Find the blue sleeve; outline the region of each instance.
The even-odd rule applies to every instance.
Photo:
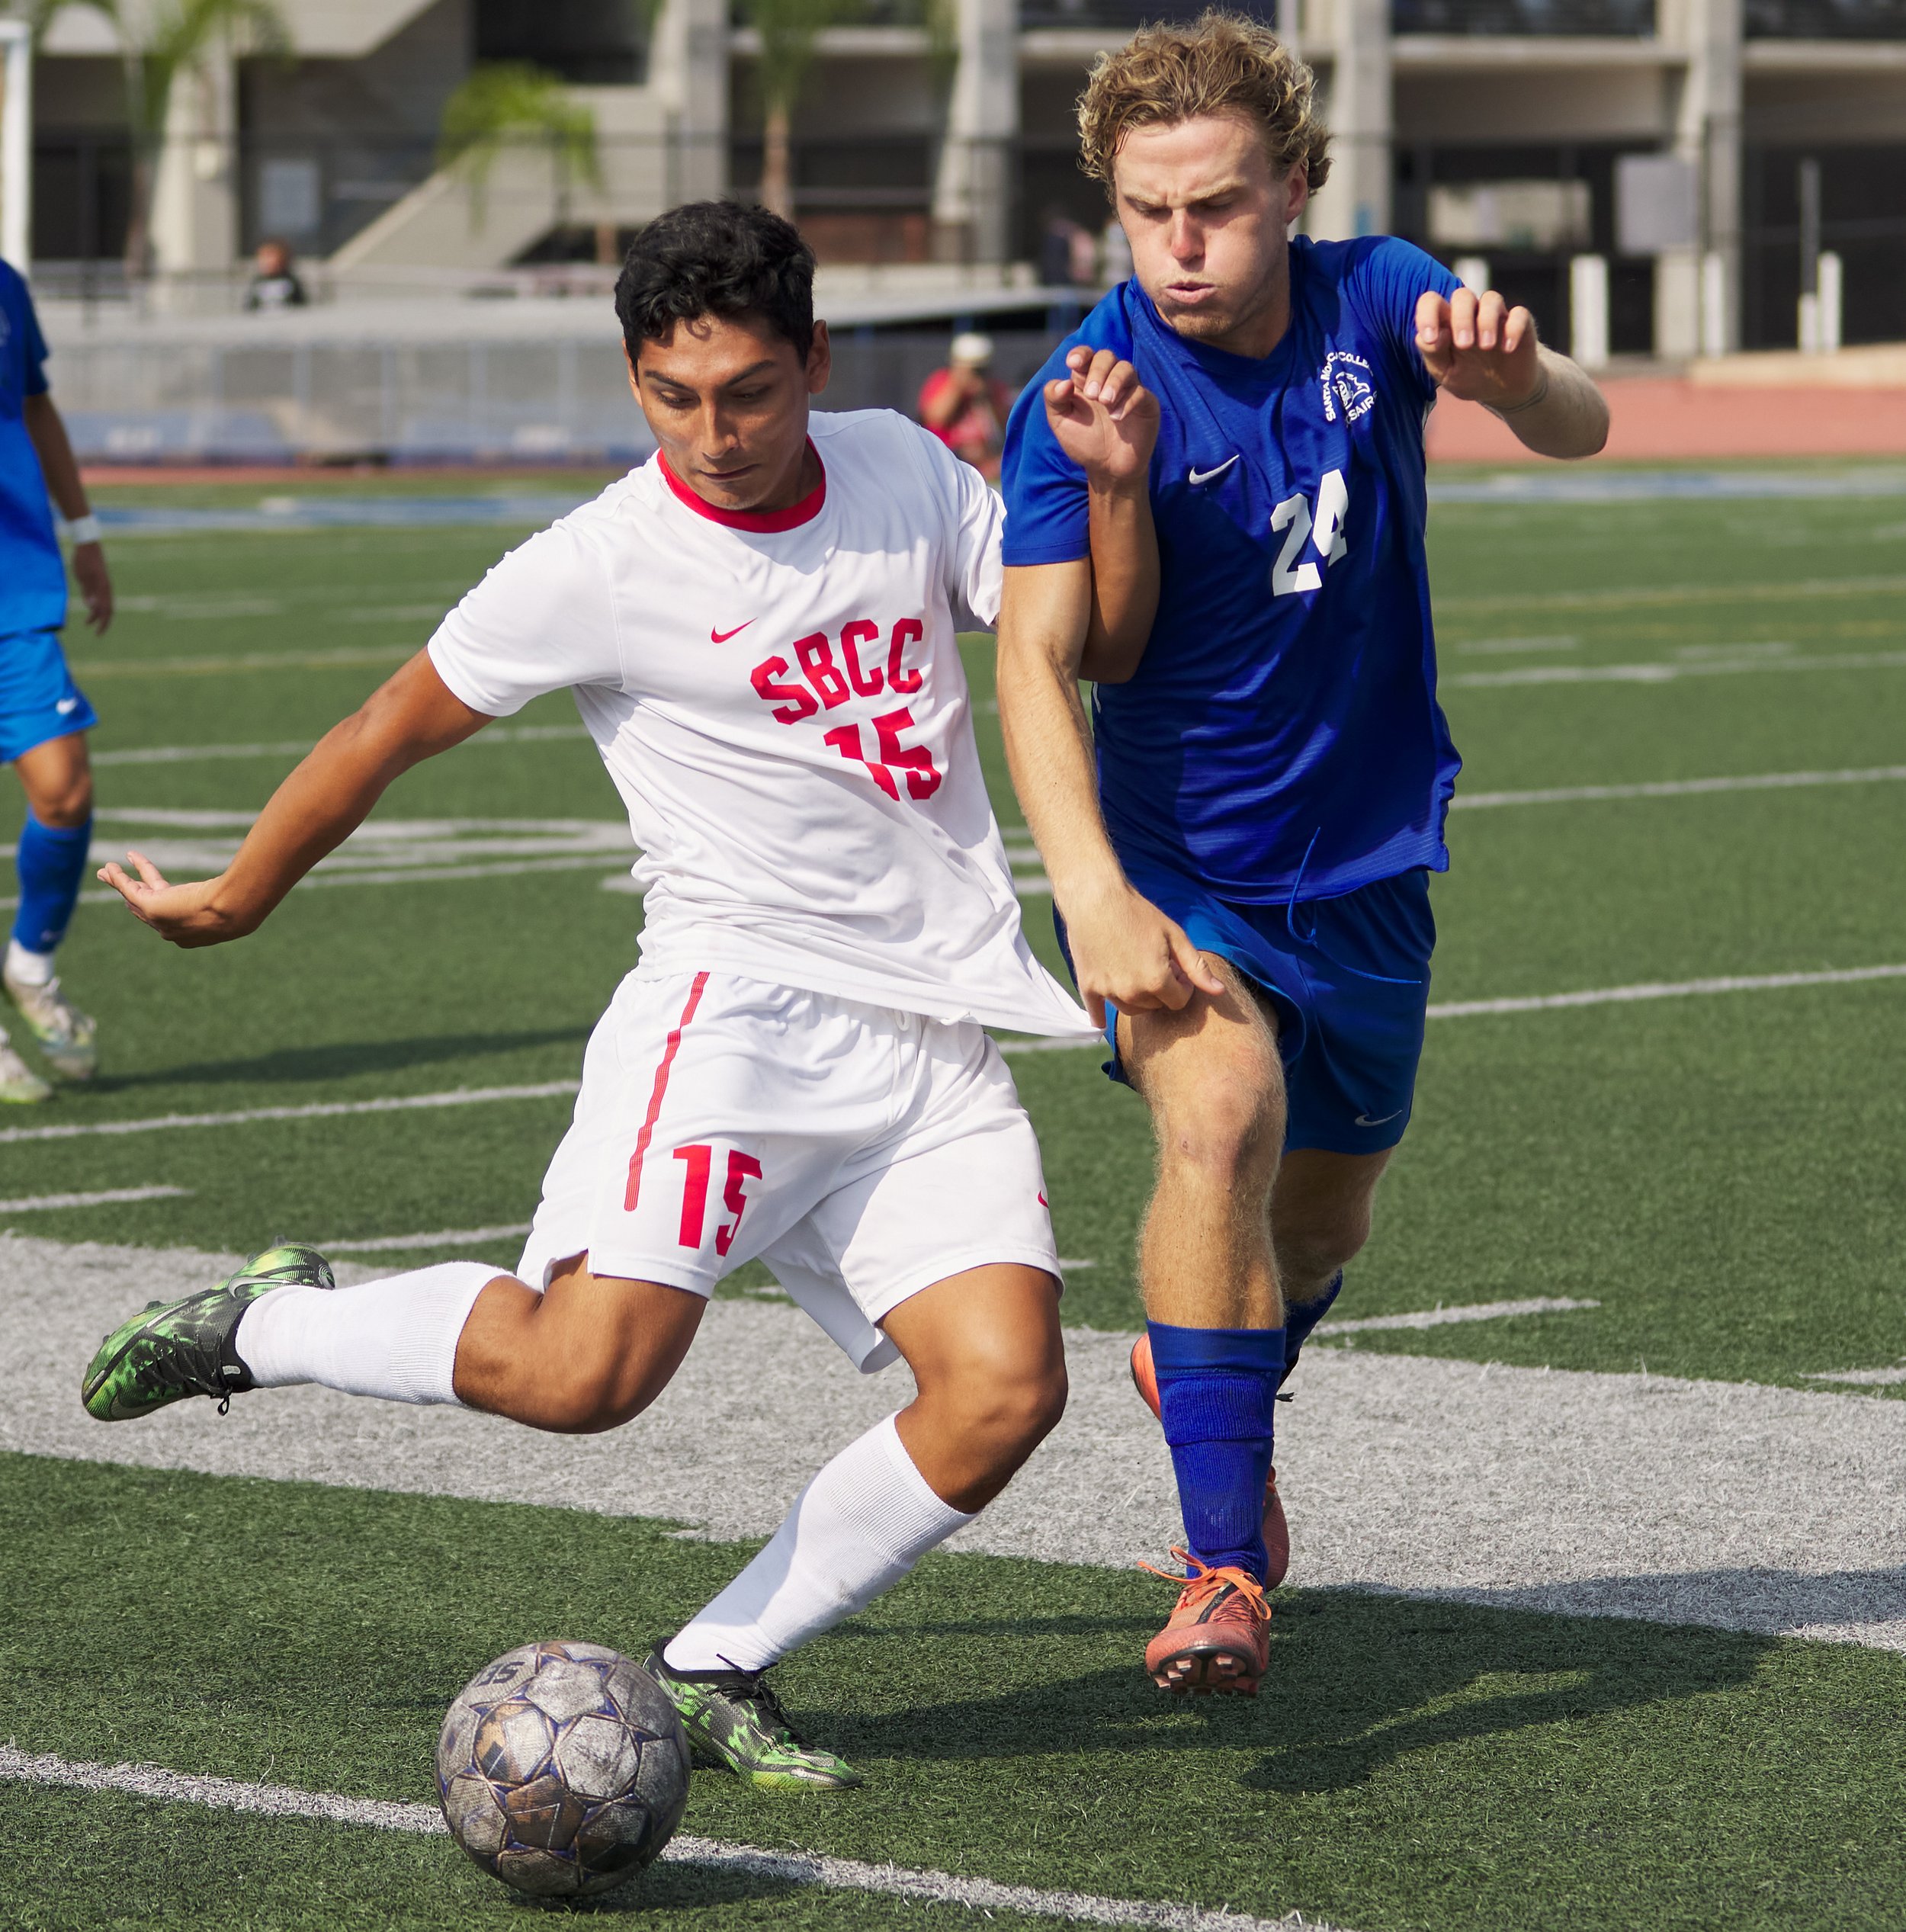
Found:
[[[1006,568],[1077,560],[1089,557],[1087,492],[1084,474],[1060,449],[1046,416],[1041,392],[1046,382],[1064,373],[1069,342],[1061,345],[1020,394],[1009,415],[1003,450],[1000,489],[1007,509],[1001,558]]]
[[[1449,297],[1462,286],[1458,278],[1420,248],[1405,241],[1386,236],[1371,242],[1357,262],[1352,279],[1358,302],[1367,319],[1388,340],[1401,365],[1411,372],[1426,400],[1436,394],[1436,385],[1423,363],[1415,343],[1415,310],[1420,295],[1432,290]]]
[[[0,264],[0,301],[18,335],[22,396],[30,396],[46,393],[49,387],[43,367],[49,352],[37,321],[31,297],[24,280],[9,265]]]

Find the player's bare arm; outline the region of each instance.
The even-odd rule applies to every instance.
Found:
[[[50,394],[42,393],[24,398],[21,417],[40,461],[49,494],[63,518],[72,523],[91,515],[90,502],[63,422]],[[102,544],[96,539],[74,544],[71,564],[92,630],[102,634],[111,623],[114,600]]]
[[[1134,365],[1108,351],[1080,345],[1067,355],[1068,377],[1055,378],[1044,387],[1046,414],[1060,448],[1086,473],[1092,599],[1080,674],[1097,682],[1122,683],[1135,674],[1157,613],[1159,561],[1148,488],[1149,464],[1160,422],[1157,400],[1141,385]]]
[[[1541,455],[1575,460],[1598,454],[1606,444],[1610,422],[1606,402],[1593,382],[1575,362],[1539,342],[1533,316],[1526,307],[1510,308],[1500,293],[1490,290],[1480,295],[1465,287],[1446,297],[1434,290],[1424,292],[1417,305],[1417,344],[1426,368],[1446,394],[1483,404],[1500,418],[1525,447]]]
[[[332,729],[273,794],[224,873],[211,880],[174,885],[141,853],[128,853],[138,875],[135,879],[115,861],[101,869],[98,878],[119,892],[136,916],[168,941],[183,948],[201,948],[245,936],[255,929],[300,880],[362,823],[390,784],[412,766],[469,738],[491,719],[465,704],[447,688],[425,652],[419,652],[351,716]]]
[[[1102,1024],[1108,1000],[1122,1011],[1179,1010],[1199,991],[1215,996],[1224,990],[1182,929],[1131,888],[1112,849],[1099,809],[1089,732],[1077,687],[1091,601],[1090,566],[1083,562],[1007,569],[999,630],[998,694],[1006,753],[1016,790],[1054,885],[1055,903],[1066,921],[1080,993],[1096,1022]]]

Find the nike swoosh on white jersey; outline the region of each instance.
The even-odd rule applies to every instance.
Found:
[[[1390,1114],[1375,1119],[1361,1114],[1356,1117],[1355,1123],[1357,1126],[1369,1128],[1382,1125],[1397,1117],[1403,1110],[1398,1108]]]
[[[1207,483],[1223,474],[1240,460],[1240,454],[1235,453],[1224,462],[1210,470],[1201,472],[1194,467],[1189,470],[1189,482],[1195,486]]]

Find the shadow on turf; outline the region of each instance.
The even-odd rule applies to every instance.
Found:
[[[580,1043],[587,1038],[588,1026],[511,1032],[468,1033],[283,1049],[249,1058],[195,1063],[120,1077],[103,1077],[92,1084],[95,1092],[114,1092],[181,1084],[269,1086],[302,1083],[343,1078],[364,1073],[389,1071],[461,1059],[488,1057],[525,1048]]]
[[[1170,1698],[1153,1688],[1139,1667],[1142,1648],[1157,1622],[1116,1616],[1038,1619],[1038,1636],[1073,1635],[1085,1653],[1122,1652],[1118,1664],[964,1700],[869,1716],[816,1716],[812,1727],[848,1757],[1040,1758],[1068,1752],[1182,1751],[1253,1754],[1237,1780],[1253,1789],[1304,1793],[1354,1787],[1415,1751],[1702,1696],[1749,1682],[1775,1638],[1619,1618],[1573,1616],[1343,1591],[1286,1593],[1278,1600],[1272,1665],[1259,1698]],[[999,1627],[956,1621],[909,1627],[910,1638],[939,1638],[943,1658],[961,1638],[977,1639],[974,1681],[996,1681]]]

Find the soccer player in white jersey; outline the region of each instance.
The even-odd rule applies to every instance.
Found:
[[[460,1403],[547,1430],[595,1432],[626,1423],[653,1400],[684,1358],[717,1281],[757,1257],[864,1372],[905,1358],[919,1394],[820,1470],[760,1555],[647,1663],[679,1707],[699,1756],[759,1784],[843,1786],[858,1775],[793,1730],[762,1672],[887,1589],[996,1496],[1060,1414],[1065,1398],[1057,1260],[1035,1138],[986,1025],[1089,1038],[1089,1020],[1030,953],[977,758],[955,632],[993,624],[1000,600],[1001,505],[977,473],[897,414],[809,415],[829,370],[826,329],[812,318],[812,256],[791,226],[761,210],[704,203],[651,223],[631,250],[616,293],[636,393],[661,446],[656,457],[499,562],[416,657],[322,741],[274,796],[220,878],[172,886],[141,855],[101,874],[167,939],[194,948],[247,935],[405,769],[547,692],[569,688],[627,807],[647,900],[640,958],[591,1038],[572,1126],[554,1156],[517,1275],[462,1261],[342,1289],[310,1248],[269,1250],[226,1282],[131,1319],[101,1345],[82,1388],[95,1417],[127,1420],[181,1398],[305,1382],[412,1403]]]

